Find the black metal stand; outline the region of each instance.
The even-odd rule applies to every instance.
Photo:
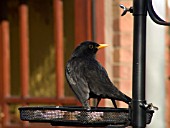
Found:
[[[146,0],[134,0],[133,6],[134,24],[134,28],[133,47],[133,83],[132,108],[132,119],[133,127],[136,128],[144,128],[146,125],[146,119],[142,117],[145,117],[146,115],[146,111],[144,107],[141,107],[141,105],[146,104],[145,97],[145,62],[146,44],[146,23],[147,7]]]

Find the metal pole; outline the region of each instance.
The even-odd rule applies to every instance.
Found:
[[[146,46],[146,21],[147,9],[146,4],[147,0],[133,0],[133,7],[134,25],[133,46],[133,87],[133,91],[132,98],[133,96],[132,103],[132,124],[133,128],[142,128],[146,127],[146,109],[140,106],[146,103],[145,98],[145,64]]]

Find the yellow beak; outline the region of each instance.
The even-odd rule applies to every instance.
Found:
[[[96,48],[99,49],[104,48],[108,46],[108,44],[98,44],[100,45]]]

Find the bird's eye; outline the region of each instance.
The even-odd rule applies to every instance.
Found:
[[[89,48],[92,49],[93,49],[93,45],[89,45]]]

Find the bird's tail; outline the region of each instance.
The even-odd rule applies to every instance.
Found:
[[[124,94],[124,98],[123,98],[125,103],[129,104],[130,101],[131,103],[132,99],[130,97]]]
[[[118,96],[115,97],[114,95],[111,99],[125,102],[125,103],[129,104],[132,100],[130,97],[121,92],[120,92]]]

